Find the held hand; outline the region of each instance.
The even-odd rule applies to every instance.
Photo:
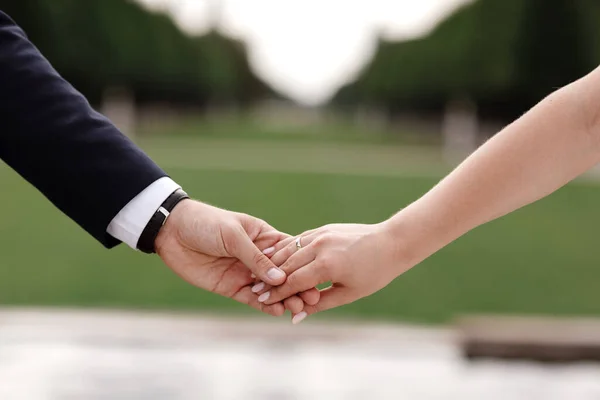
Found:
[[[397,261],[396,257],[397,247],[391,234],[386,231],[385,224],[368,225],[356,224],[334,224],[303,233],[300,237],[301,249],[297,248],[296,238],[289,238],[276,245],[276,251],[270,260],[276,265],[281,265],[281,269],[288,275],[286,282],[278,287],[268,287],[260,293],[259,301],[267,305],[273,305],[288,297],[327,282],[332,282],[332,286],[321,291],[321,298],[317,304],[307,307],[293,318],[293,322],[298,323],[308,315],[353,302],[380,290],[409,267]]]
[[[281,316],[285,310],[283,303],[275,302],[267,306],[260,304],[250,289],[255,282],[250,274],[255,274],[259,279],[272,285],[282,284],[286,278],[286,274],[272,263],[259,249],[266,249],[288,237],[261,220],[248,215],[229,211],[191,200],[184,200],[174,208],[155,241],[156,252],[161,258],[175,273],[188,282],[196,286],[235,300],[275,316]],[[296,311],[304,307],[304,302],[296,296],[285,303]],[[313,291],[302,297],[310,304],[315,304],[319,298],[318,291]]]

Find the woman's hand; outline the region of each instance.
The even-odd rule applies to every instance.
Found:
[[[321,291],[321,297],[317,305],[307,305],[304,310],[293,317],[293,322],[298,323],[308,315],[353,302],[383,288],[410,266],[397,261],[399,248],[385,223],[372,225],[360,224],[338,224],[328,225],[302,234],[296,238],[289,238],[276,245],[271,261],[287,274],[287,281],[280,286],[274,287],[266,286],[257,292],[260,302],[266,305],[271,305],[321,284],[331,282],[332,286]],[[301,248],[296,244],[299,237]]]

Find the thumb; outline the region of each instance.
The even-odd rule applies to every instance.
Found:
[[[254,275],[267,284],[275,286],[281,285],[286,279],[286,274],[272,263],[267,256],[260,251],[247,235],[240,235],[238,246],[236,246],[237,252],[239,254],[232,254],[236,257],[250,269]]]
[[[292,324],[298,324],[309,315],[324,311],[347,304],[352,302],[350,290],[348,288],[336,286],[332,286],[328,288],[320,290],[320,299],[316,305],[305,305],[304,310],[292,317]]]

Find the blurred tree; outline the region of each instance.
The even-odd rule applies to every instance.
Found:
[[[589,36],[582,27],[583,21],[584,3],[571,0],[529,0],[524,3],[524,13],[518,35],[519,40],[516,49],[516,78],[514,84],[515,100],[521,108],[528,108],[557,88],[561,87],[581,77],[593,68],[593,50]]]
[[[595,0],[479,0],[464,6],[444,20],[426,37],[399,43],[380,42],[378,53],[359,79],[343,88],[333,100],[341,104],[364,104],[377,106],[394,113],[402,111],[441,112],[448,101],[457,98],[469,98],[476,102],[481,116],[509,119],[515,118],[554,89],[564,85],[591,70],[600,58],[600,34],[596,22],[600,16],[600,5]]]
[[[269,94],[270,90],[251,72],[243,45],[213,32],[208,35],[198,38],[186,36],[167,15],[150,12],[131,0],[112,0],[92,1],[70,0],[0,0],[0,9],[8,13],[25,29],[29,36],[63,76],[70,81],[94,103],[99,102],[106,87],[120,86],[132,89],[140,102],[157,100],[205,105],[210,102],[231,103],[239,104]]]

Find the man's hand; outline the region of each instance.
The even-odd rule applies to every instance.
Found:
[[[312,290],[286,300],[285,305],[279,302],[266,306],[259,303],[250,288],[256,283],[250,274],[254,274],[259,280],[275,286],[282,284],[286,279],[285,273],[274,265],[260,250],[267,249],[289,236],[278,231],[263,221],[248,215],[224,210],[191,200],[184,200],[175,207],[159,233],[155,242],[156,252],[161,258],[175,273],[188,282],[196,286],[235,300],[275,316],[283,315],[286,307],[296,314],[304,308],[304,302],[315,305],[319,299],[318,291]]]

